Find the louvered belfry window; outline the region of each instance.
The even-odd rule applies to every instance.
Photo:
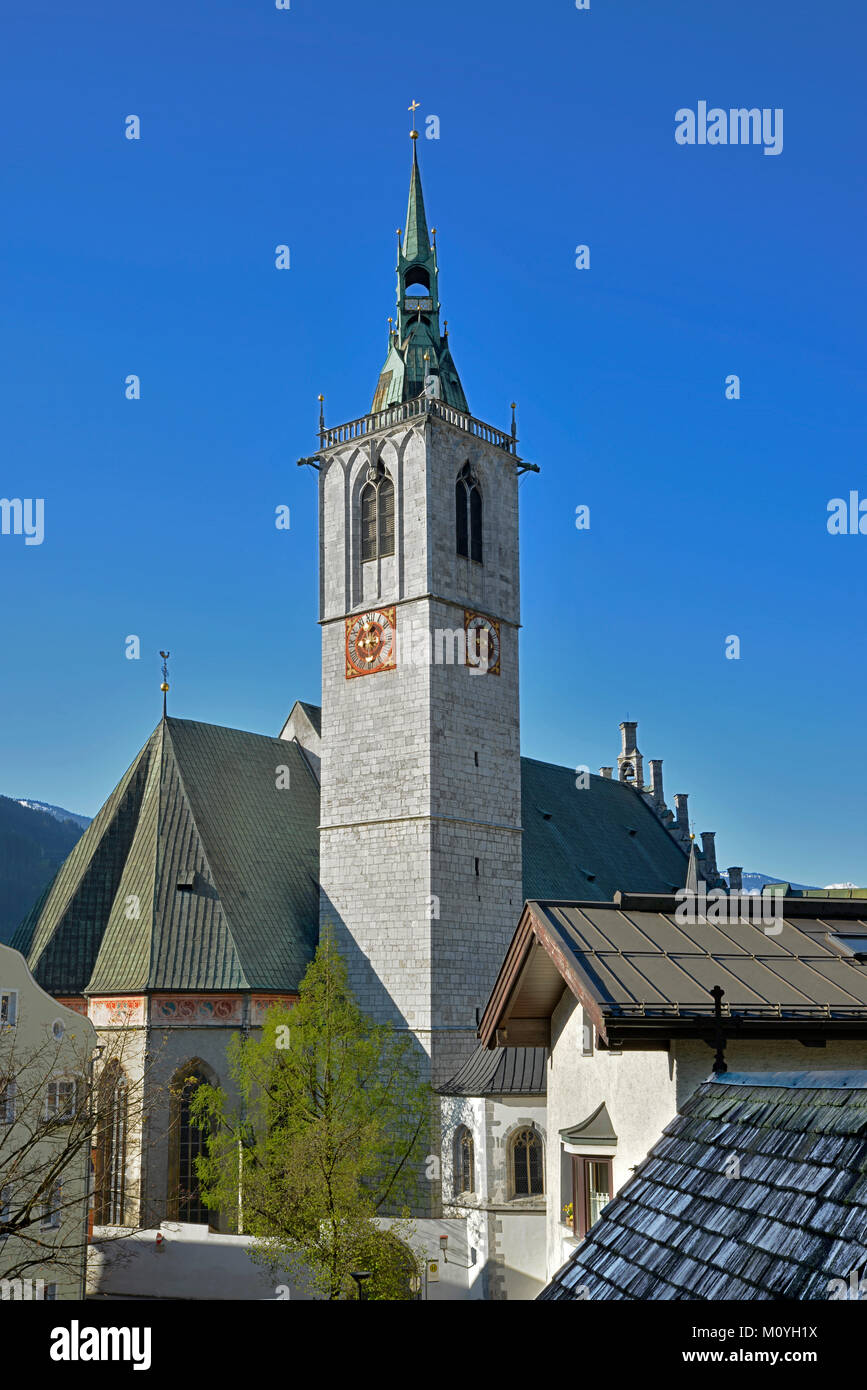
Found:
[[[512,1141],[513,1188],[515,1197],[541,1195],[544,1191],[542,1139],[535,1129],[527,1129],[518,1133]]]
[[[361,550],[363,562],[395,554],[395,507],[394,484],[380,461],[375,467],[368,470],[368,477],[361,494]]]
[[[468,462],[462,469],[456,481],[455,500],[456,553],[481,564],[483,559],[482,528],[482,498],[478,482]]]

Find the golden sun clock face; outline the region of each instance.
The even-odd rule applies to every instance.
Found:
[[[346,679],[394,669],[396,656],[395,639],[395,607],[379,610],[371,610],[346,618]]]
[[[465,610],[464,617],[466,636],[466,664],[480,669],[491,675],[500,675],[500,623],[480,613]]]

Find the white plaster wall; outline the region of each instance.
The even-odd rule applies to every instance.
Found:
[[[28,1145],[34,1125],[38,1131],[43,1122],[42,1096],[50,1078],[75,1078],[84,1091],[88,1091],[90,1062],[98,1037],[88,1018],[58,1003],[37,984],[21,952],[0,944],[0,990],[17,992],[16,1023],[0,1029],[0,1077],[16,1084],[14,1119],[3,1145],[6,1172],[19,1144]],[[80,1299],[82,1292],[90,1156],[84,1148],[62,1171],[61,1224],[57,1229],[39,1232],[45,1244],[45,1264],[31,1269],[25,1277],[48,1284],[57,1283],[57,1300]],[[20,1256],[20,1244],[13,1235],[0,1244],[0,1278],[4,1278]],[[41,1164],[47,1162],[55,1146],[48,1136],[32,1152]],[[55,1021],[63,1025],[62,1037],[55,1038],[51,1029]],[[52,1246],[62,1252],[59,1264],[51,1261]]]
[[[96,1228],[88,1262],[88,1295],[96,1298],[206,1300],[311,1301],[315,1296],[302,1279],[275,1275],[251,1259],[252,1238],[213,1232],[203,1225],[162,1222],[158,1228],[130,1231],[120,1240],[114,1228]],[[459,1219],[416,1222],[412,1244],[417,1254],[438,1264],[436,1280],[428,1273],[422,1277],[422,1298],[431,1301],[465,1300],[470,1296],[465,1223]],[[439,1237],[449,1236],[444,1259]],[[393,1222],[384,1219],[380,1224],[387,1229]],[[158,1233],[164,1238],[160,1247],[157,1243]]]

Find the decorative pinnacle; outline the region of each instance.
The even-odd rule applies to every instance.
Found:
[[[319,427],[320,437],[324,434],[325,427],[324,410],[324,396],[321,392],[318,396],[318,400],[320,405],[319,420]]]
[[[517,439],[517,430],[516,413],[517,403],[513,401],[511,404],[512,415],[511,426],[512,439]]]
[[[160,651],[160,656],[163,658],[162,669],[163,680],[160,687],[163,694],[163,718],[166,719],[167,694],[170,688],[168,681],[168,669],[167,664],[170,654],[168,651]]]

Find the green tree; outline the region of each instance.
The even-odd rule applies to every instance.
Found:
[[[370,1272],[364,1295],[371,1299],[405,1299],[415,1266],[404,1242],[412,1238],[407,1208],[414,1195],[431,1114],[431,1089],[423,1082],[411,1039],[371,1020],[361,1011],[348,985],[346,968],[330,933],[326,931],[301,984],[298,1001],[292,1008],[273,1006],[258,1037],[233,1036],[229,1050],[229,1068],[239,1099],[235,1105],[223,1089],[201,1084],[192,1102],[191,1117],[208,1134],[207,1153],[198,1160],[200,1187],[207,1207],[237,1214],[232,1226],[254,1237],[253,1258],[311,1281],[330,1300],[354,1296],[353,1269]],[[401,1212],[389,1230],[380,1229],[376,1217]]]

